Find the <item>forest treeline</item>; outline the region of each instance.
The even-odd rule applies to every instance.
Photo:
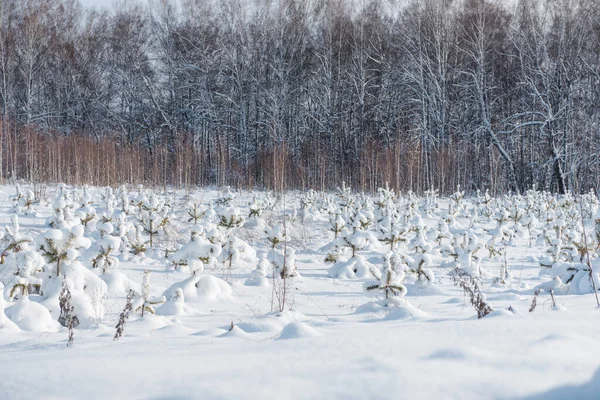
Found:
[[[372,190],[388,182],[393,188],[421,192],[433,187],[446,194],[460,185],[466,189],[490,189],[494,194],[536,187],[560,193],[596,189],[600,183],[600,2],[593,0],[355,0],[157,0],[146,2],[122,1],[110,10],[85,9],[77,0],[0,0],[0,178],[99,184],[138,183],[184,185],[226,184],[249,187],[330,189],[344,182],[358,190]]]

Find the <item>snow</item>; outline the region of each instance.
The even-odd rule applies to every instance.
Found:
[[[487,243],[498,224],[481,216],[472,224],[472,208],[477,201],[466,196],[449,208],[450,199],[425,200],[409,196],[395,199],[390,193],[374,200],[382,204],[398,203],[400,227],[406,226],[407,242],[398,242],[393,249],[377,240],[376,225],[381,212],[373,199],[357,195],[354,201],[365,209],[353,222],[350,211],[338,214],[350,228],[355,221],[363,222],[350,239],[357,249],[354,258],[346,245],[340,247],[340,258],[333,264],[324,262],[335,236],[330,229],[330,211],[337,212],[338,196],[313,192],[301,209],[301,193],[287,193],[287,209],[276,208],[265,193],[202,189],[202,210],[224,198],[221,214],[206,213],[197,230],[188,219],[185,190],[156,195],[168,199],[175,238],[158,233],[156,247],[145,256],[123,257],[123,245],[113,254],[121,261],[107,271],[92,267],[87,254],[121,233],[115,218],[112,236],[104,241],[97,231],[107,223],[98,223],[84,233],[77,225],[54,230],[45,223],[52,214],[53,196],[37,206],[39,215],[19,213],[20,235],[64,241],[65,233],[74,233],[77,248],[62,266],[81,325],[75,329],[73,346],[67,347],[67,331],[58,324],[57,296],[62,282],[55,269],[46,263],[44,272],[29,271],[21,282],[0,268],[1,283],[43,281],[43,293],[17,294],[13,299],[0,295],[0,365],[4,365],[0,387],[0,399],[88,399],[125,398],[156,399],[376,398],[455,399],[507,398],[532,399],[597,398],[600,391],[600,315],[589,279],[585,281],[588,265],[564,252],[551,268],[541,267],[539,261],[550,246],[530,239],[528,231],[504,244],[510,274],[500,283],[504,255],[490,257],[488,249],[472,242]],[[481,263],[481,289],[494,311],[481,320],[449,273],[464,262],[462,254],[470,254],[469,264]],[[268,233],[284,244],[283,215],[287,218],[285,243],[293,249],[297,277],[273,281],[272,263],[266,256],[272,248],[264,227],[281,227]],[[239,240],[234,247],[243,253],[229,272],[220,258],[200,269],[172,269],[174,253],[183,260],[217,256],[232,234]],[[385,299],[382,290],[364,292],[363,286],[386,283],[385,254],[398,256],[390,282],[403,281],[407,295]],[[14,186],[0,187],[0,231],[12,226]],[[115,326],[129,288],[138,294],[121,338],[114,342]],[[149,271],[150,301],[156,314],[138,312],[144,271]],[[228,215],[254,221],[253,225],[228,228],[215,226],[226,208]],[[106,189],[90,188],[85,192],[99,217],[106,211],[99,195]],[[272,294],[287,284],[289,299],[281,313]],[[148,189],[127,191],[128,198],[156,202]],[[261,214],[248,218],[249,206],[257,207],[255,199],[265,199]],[[85,197],[81,190],[65,187],[76,205]],[[534,229],[541,233],[546,220],[538,217]],[[529,312],[534,294],[539,287],[536,310]],[[501,226],[513,232],[522,228],[511,222]],[[592,256],[593,277],[597,275],[598,256]],[[439,245],[433,230],[438,228],[445,236]],[[588,220],[589,239],[593,240],[593,220]],[[513,200],[494,200],[493,209]],[[565,230],[577,231],[565,216]],[[137,210],[125,217],[135,225]],[[448,247],[448,255],[439,251],[442,245]],[[294,218],[293,208],[303,211]]]
[[[283,340],[292,339],[313,337],[322,335],[310,326],[302,322],[293,322],[284,326],[280,334],[276,339]]]

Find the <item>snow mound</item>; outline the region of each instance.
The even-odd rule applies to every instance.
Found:
[[[528,300],[525,297],[514,293],[502,293],[493,295],[487,297],[488,300],[493,301],[517,301]]]
[[[250,338],[250,335],[242,329],[236,325],[234,325],[231,329],[225,332],[218,336],[219,337],[224,337],[222,338],[229,337],[243,338],[247,339]]]
[[[301,322],[293,322],[284,326],[283,329],[277,339],[278,340],[283,340],[300,338],[309,337],[316,337],[322,335],[313,328],[305,323]]]
[[[373,267],[373,265],[367,261],[361,255],[357,255],[346,261],[338,261],[329,268],[328,273],[329,277],[340,279],[351,279],[362,278],[371,276],[370,272]]]
[[[507,309],[497,309],[499,310],[495,310],[488,314],[485,318],[500,317],[513,317],[517,314]]]
[[[387,315],[384,319],[387,320],[412,320],[427,319],[429,316],[429,314],[407,303],[406,305],[392,309]]]
[[[172,325],[168,325],[158,329],[154,330],[152,333],[153,336],[157,335],[166,337],[181,336],[187,336],[195,332],[190,328],[186,327],[180,324],[176,324]]]
[[[284,324],[274,319],[268,318],[262,318],[248,322],[241,322],[237,324],[240,328],[247,332],[275,332],[280,330]]]
[[[232,293],[232,289],[230,285],[225,281],[216,277],[209,275],[207,275],[198,280],[195,286],[197,290],[197,296],[205,300],[215,301],[223,297],[230,297]]]
[[[0,281],[0,331],[7,332],[16,332],[20,330],[18,326],[11,320],[7,316],[4,311],[6,307],[6,302],[2,294],[2,284]]]
[[[191,334],[193,336],[210,336],[214,337],[215,336],[219,336],[227,332],[227,330],[219,328],[215,328],[213,329],[205,330],[196,332]]]
[[[100,278],[106,283],[107,287],[107,291],[108,295],[112,297],[117,296],[125,296],[130,289],[138,293],[141,293],[141,286],[137,283],[134,282],[123,273],[117,270],[110,270],[100,276]]]
[[[437,351],[426,357],[425,359],[430,360],[466,360],[472,357],[468,354],[465,350],[461,349],[453,348],[445,348]]]
[[[188,278],[180,282],[177,282],[170,286],[163,294],[167,299],[171,299],[175,297],[178,290],[180,289],[183,295],[186,300],[191,300],[207,302],[214,302],[225,299],[232,299],[232,289],[230,285],[223,280],[211,275],[193,275]]]
[[[567,399],[590,400],[594,400],[598,399],[598,394],[600,391],[600,368],[599,368],[589,382],[579,385],[567,385],[552,389],[548,391],[534,395],[521,398],[524,400],[558,400]]]
[[[413,320],[426,319],[430,316],[425,312],[413,306],[407,301],[401,298],[393,298],[391,299],[387,299],[369,302],[360,306],[356,309],[355,314],[361,314],[368,313],[382,315],[385,320]]]
[[[15,305],[8,307],[5,312],[9,319],[15,323],[20,329],[25,331],[42,332],[51,331],[55,332],[58,331],[60,326],[58,322],[53,320],[49,310],[40,304],[30,301],[28,296],[22,296]]]
[[[171,316],[182,316],[197,315],[198,313],[195,309],[185,304],[183,292],[181,288],[178,288],[173,296],[164,303],[157,307],[155,311],[156,315]]]
[[[147,334],[156,330],[172,325],[172,323],[168,318],[147,313],[142,317],[132,320],[128,321],[125,326],[125,335],[128,335],[128,333],[134,334]]]
[[[407,296],[411,297],[422,296],[446,295],[447,294],[436,285],[432,283],[426,284],[420,282],[412,284],[405,284],[407,291]]]

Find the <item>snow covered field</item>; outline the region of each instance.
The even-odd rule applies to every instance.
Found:
[[[266,193],[211,190],[156,192],[138,188],[121,189],[56,187],[33,193],[30,187],[0,187],[1,277],[4,295],[0,300],[0,399],[388,399],[595,399],[600,398],[600,316],[590,275],[598,281],[600,262],[594,219],[599,205],[594,195],[581,196],[581,202],[537,192],[495,199],[483,194],[467,199],[459,192],[449,198],[438,198],[434,192],[421,197],[384,190],[371,197],[340,190],[334,194],[290,192],[283,197]],[[132,307],[120,338],[114,341],[117,325],[129,292]],[[460,285],[484,297],[477,299],[481,319]],[[68,320],[77,318],[73,344],[68,347]],[[65,291],[70,292],[72,312],[64,312]],[[580,215],[584,214],[587,234],[582,234]]]

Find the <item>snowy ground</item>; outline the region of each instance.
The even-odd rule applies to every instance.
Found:
[[[483,258],[481,266],[486,271],[480,285],[494,311],[481,320],[450,276],[453,265],[436,251],[432,251],[434,283],[422,284],[409,275],[405,282],[408,292],[395,309],[378,309],[367,304],[382,298],[380,294],[366,294],[362,285],[374,278],[340,279],[329,277],[323,246],[333,240],[326,217],[310,215],[305,223],[297,213],[288,222],[300,277],[292,278],[288,302],[283,313],[271,312],[272,286],[244,285],[256,265],[240,261],[228,272],[217,264],[206,268],[202,276],[213,276],[231,281],[231,292],[215,285],[207,287],[207,295],[185,300],[185,311],[173,315],[131,314],[121,339],[114,342],[115,326],[126,299],[123,292],[110,293],[103,300],[104,311],[85,328],[75,329],[73,346],[67,347],[67,329],[60,326],[34,332],[11,328],[0,329],[0,399],[279,399],[394,399],[408,397],[416,399],[600,399],[600,313],[593,294],[556,294],[556,308],[551,307],[549,293],[540,293],[536,310],[529,312],[535,288],[552,280],[541,275],[537,259],[546,253],[546,246],[528,245],[529,237],[516,237],[508,247],[506,258],[511,276],[503,285],[493,280],[501,274],[502,259]],[[148,251],[147,257],[122,258],[117,268],[136,284],[142,284],[144,270],[150,270],[151,296],[160,297],[170,286],[191,277],[189,269],[170,270],[160,251]],[[236,235],[252,246],[259,256],[269,250],[262,224],[280,221],[278,217],[299,207],[299,193],[289,193],[284,204],[264,212],[260,221],[236,229]],[[56,187],[47,191],[48,204],[41,204],[33,214],[18,213],[22,231],[33,237],[46,231]],[[172,221],[178,247],[188,242],[190,231],[183,191],[167,196],[173,199]],[[10,227],[15,186],[0,187],[0,225]],[[378,243],[360,251],[364,258],[379,268],[388,246]],[[255,193],[237,193],[232,203],[245,214]],[[437,217],[443,218],[448,200],[443,198],[431,218],[423,216],[428,226],[435,226]],[[200,191],[202,207],[222,195],[217,190]],[[100,189],[92,189],[93,204],[101,215]],[[78,255],[85,267],[101,276],[100,272],[92,269],[83,250]],[[455,222],[467,226],[467,209]],[[31,294],[30,301],[45,304],[43,296]],[[9,299],[5,290],[6,310],[20,300]],[[157,249],[171,246],[158,238]],[[3,276],[3,284],[10,285],[10,276]],[[473,230],[484,237],[484,230]]]

